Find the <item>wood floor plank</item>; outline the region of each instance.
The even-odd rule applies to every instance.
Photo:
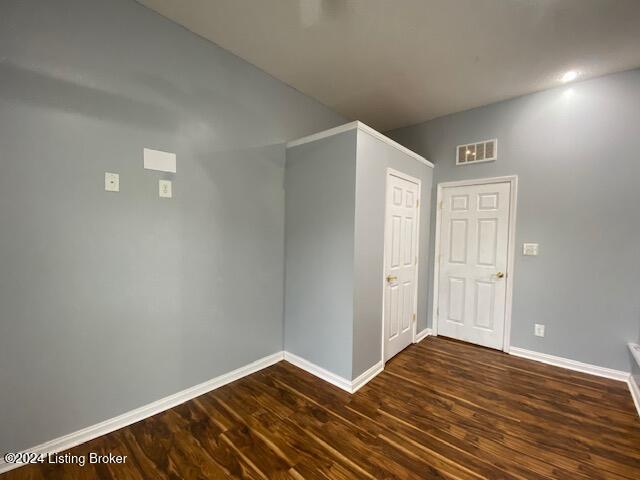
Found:
[[[593,479],[632,480],[640,479],[640,421],[625,383],[561,369],[480,347],[446,339],[430,337],[410,347],[387,363],[384,371],[355,394],[349,394],[285,362],[280,363],[159,414],[69,450],[69,455],[86,456],[91,452],[128,456],[125,464],[36,464],[25,466],[0,476],[0,480],[29,479],[249,479],[342,480],[365,479],[537,480],[552,479],[588,480]]]

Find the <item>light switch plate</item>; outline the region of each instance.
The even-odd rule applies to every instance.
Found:
[[[113,173],[105,172],[105,190],[111,192],[119,192],[119,174]]]
[[[523,243],[523,255],[528,256],[537,256],[539,252],[539,244],[537,243]]]
[[[168,180],[159,180],[159,196],[162,198],[172,198],[172,182]]]
[[[545,325],[541,324],[535,324],[534,327],[534,332],[536,336],[543,337],[545,336]]]

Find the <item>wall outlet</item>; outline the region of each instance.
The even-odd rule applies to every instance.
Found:
[[[541,324],[535,324],[534,327],[534,332],[536,336],[540,337],[544,337],[545,335],[545,325]]]
[[[537,243],[523,243],[523,255],[528,256],[537,256],[539,252],[539,244]]]
[[[119,174],[113,173],[105,172],[105,190],[111,192],[119,192]]]
[[[172,182],[168,180],[159,180],[159,196],[162,198],[172,198]]]

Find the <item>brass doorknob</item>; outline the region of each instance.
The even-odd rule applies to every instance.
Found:
[[[397,281],[397,276],[390,275],[386,277],[387,282],[391,283]]]
[[[497,272],[496,275],[497,278],[502,278],[506,275],[502,272]]]

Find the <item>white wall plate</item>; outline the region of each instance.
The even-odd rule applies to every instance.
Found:
[[[115,173],[105,172],[105,190],[111,192],[119,192],[119,174]]]
[[[168,180],[159,180],[159,196],[162,198],[172,198],[172,182]]]

